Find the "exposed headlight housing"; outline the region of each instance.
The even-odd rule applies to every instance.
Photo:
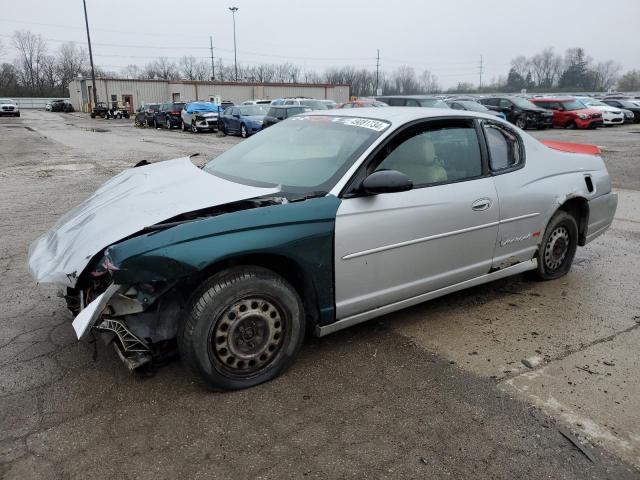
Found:
[[[578,117],[583,120],[585,120],[589,118],[589,115],[588,114],[580,113],[582,114],[578,114]]]

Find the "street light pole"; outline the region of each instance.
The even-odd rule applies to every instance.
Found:
[[[91,74],[92,79],[93,107],[95,108],[97,104],[97,95],[96,88],[95,73],[92,52],[91,42],[90,37],[88,20],[86,4],[86,0],[83,0],[86,29],[88,42],[89,58],[90,56]]]
[[[237,83],[238,79],[237,56],[236,37],[235,17],[235,13],[239,10],[238,7],[229,7],[229,9],[232,13],[233,19],[233,25],[234,47],[234,56],[235,76],[235,80]]]

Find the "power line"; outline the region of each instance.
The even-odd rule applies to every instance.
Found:
[[[480,58],[479,71],[479,89],[483,88],[482,87],[482,83],[483,67],[483,57],[481,54]]]

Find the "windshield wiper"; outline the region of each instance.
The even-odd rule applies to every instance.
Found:
[[[289,202],[295,202],[302,201],[314,198],[325,196],[328,192],[326,191],[313,191],[297,197],[288,198]]]

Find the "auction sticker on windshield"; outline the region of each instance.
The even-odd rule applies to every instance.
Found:
[[[339,123],[350,126],[365,128],[380,132],[386,129],[390,124],[386,122],[377,120],[355,117],[341,117],[319,116],[296,116],[291,118],[290,120],[320,122],[328,122]]]

